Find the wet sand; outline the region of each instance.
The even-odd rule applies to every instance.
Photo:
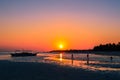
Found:
[[[4,61],[0,61],[0,80],[120,80],[120,74],[113,72],[106,72],[92,71],[88,71],[81,69],[74,68],[66,66],[61,66],[53,64],[40,63],[30,62],[16,62]]]

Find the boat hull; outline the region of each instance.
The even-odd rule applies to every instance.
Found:
[[[10,55],[13,57],[21,57],[32,56],[36,56],[38,54],[28,53],[14,53]]]

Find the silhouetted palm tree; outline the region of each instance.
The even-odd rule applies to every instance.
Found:
[[[105,45],[101,44],[99,46],[95,46],[93,49],[93,50],[98,51],[120,51],[120,42],[118,42],[118,44],[113,43],[111,44],[112,43],[104,44]]]

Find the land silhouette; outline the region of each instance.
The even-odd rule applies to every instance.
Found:
[[[117,43],[119,44],[111,43],[105,44],[101,44],[97,46],[96,46],[92,49],[95,51],[120,51],[120,42]]]
[[[120,50],[120,42],[116,43],[118,44],[112,43],[102,44],[95,46],[91,49],[83,50],[72,49],[68,50],[53,50],[49,52],[60,52],[73,53],[92,53],[97,52],[99,54],[114,55],[120,55],[120,53],[118,53]],[[103,54],[103,52],[104,52],[104,53]]]
[[[93,47],[92,49],[80,50],[79,49],[69,49],[69,50],[51,50],[51,51],[47,51],[51,53],[53,53],[53,52],[65,52],[65,53],[94,53],[95,52],[96,54],[98,53],[98,54],[106,54],[106,55],[119,55],[120,56],[120,53],[119,52],[120,52],[120,42],[118,42],[116,45],[115,43],[100,44],[100,45],[97,45]],[[4,52],[4,51],[14,51],[15,49],[11,49],[11,48],[0,48],[0,51],[3,51]],[[96,52],[98,52],[96,53]],[[105,52],[103,53],[103,52]],[[112,52],[112,53],[111,53]]]

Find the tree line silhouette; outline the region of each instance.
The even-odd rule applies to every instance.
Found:
[[[120,42],[116,43],[118,44],[113,43],[103,44],[97,45],[99,46],[94,46],[93,49],[81,50],[74,49],[66,50],[53,50],[49,52],[60,52],[73,53],[83,53],[90,52],[88,53],[95,51],[101,51],[99,52],[104,51],[120,51]]]
[[[94,51],[120,51],[120,42],[119,42],[116,44],[114,43],[102,44],[99,45],[94,47],[93,50]]]
[[[97,54],[110,55],[115,55],[120,56],[120,52],[119,54],[120,48],[120,42],[116,43],[118,44],[113,43],[103,44],[97,45],[99,46],[94,46],[93,49],[81,50],[74,49],[66,50],[53,50],[49,52],[56,52],[60,53],[58,52],[72,53],[93,53]]]

